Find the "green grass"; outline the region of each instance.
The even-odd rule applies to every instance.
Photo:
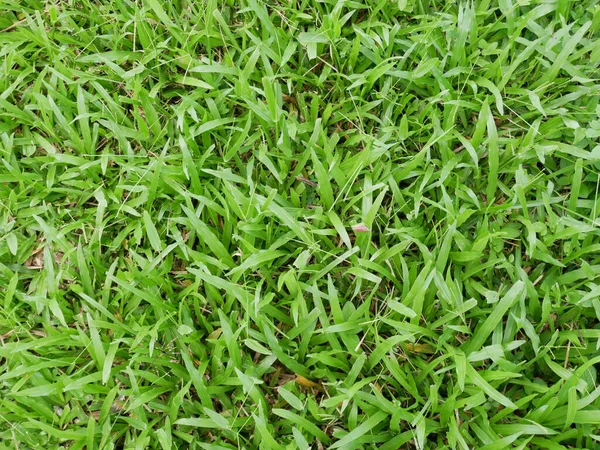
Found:
[[[600,2],[596,0],[485,0],[475,1],[393,0],[134,0],[1,0],[0,5],[0,323],[0,449],[449,449],[600,448],[600,70]]]

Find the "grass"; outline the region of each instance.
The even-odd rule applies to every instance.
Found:
[[[600,448],[600,145],[600,3],[596,0],[484,0],[478,1],[368,0],[176,0],[3,0],[0,4],[0,428],[0,449],[411,449]]]

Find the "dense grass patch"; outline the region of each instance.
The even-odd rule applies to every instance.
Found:
[[[0,346],[0,448],[139,449],[414,449],[597,448],[600,436],[600,255],[600,3],[596,0],[485,0],[475,1],[391,0],[201,0],[3,0],[0,4]]]

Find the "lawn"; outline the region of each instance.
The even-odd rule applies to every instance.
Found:
[[[23,0],[0,0],[0,449],[303,449],[600,449],[600,2],[596,0]]]

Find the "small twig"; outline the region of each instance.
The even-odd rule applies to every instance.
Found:
[[[11,30],[19,26],[27,21],[27,18],[24,18],[14,23],[8,27],[0,31],[0,33],[3,33]]]

